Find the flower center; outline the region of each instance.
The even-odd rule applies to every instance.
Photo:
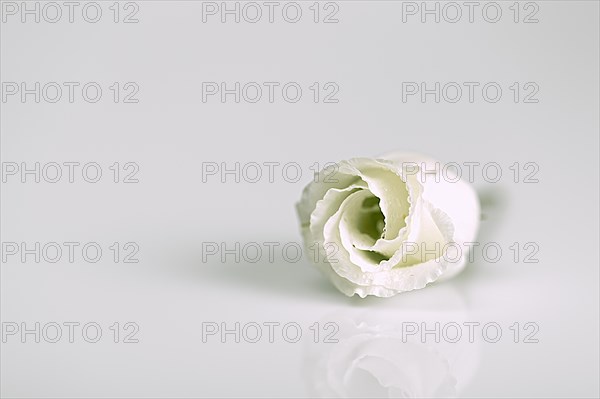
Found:
[[[367,235],[374,240],[382,238],[385,232],[385,227],[384,216],[379,205],[380,199],[374,195],[363,200],[361,207],[360,212],[356,221],[357,223],[357,228],[359,232]]]

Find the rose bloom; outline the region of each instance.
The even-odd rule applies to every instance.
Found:
[[[309,251],[316,251],[315,263],[342,293],[349,295],[389,297],[405,291],[422,288],[434,281],[454,275],[464,268],[468,253],[464,244],[475,239],[480,217],[480,208],[477,195],[470,184],[447,172],[442,175],[438,162],[420,155],[404,154],[389,154],[374,159],[357,158],[337,163],[334,168],[326,168],[305,188],[297,208],[305,245]]]

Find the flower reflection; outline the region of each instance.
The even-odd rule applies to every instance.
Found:
[[[393,309],[354,313],[349,311],[341,315],[331,316],[326,320],[335,322],[339,328],[335,336],[337,343],[312,343],[307,351],[305,368],[311,395],[321,397],[388,397],[392,398],[431,397],[456,397],[476,371],[479,354],[479,342],[471,342],[465,337],[457,342],[451,342],[440,332],[438,340],[433,332],[423,334],[423,328],[431,331],[437,322],[442,327],[451,323],[460,324],[467,321],[466,312],[462,309],[448,312],[408,311]],[[413,332],[415,326],[421,331]]]

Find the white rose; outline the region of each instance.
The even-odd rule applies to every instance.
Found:
[[[422,288],[443,276],[448,277],[457,273],[465,266],[468,249],[463,243],[475,240],[480,218],[479,201],[473,188],[465,181],[453,178],[446,169],[445,176],[440,176],[441,167],[435,170],[436,161],[419,155],[401,154],[390,154],[375,159],[357,158],[337,163],[334,172],[329,168],[320,172],[314,181],[305,188],[297,209],[305,245],[309,251],[318,250],[315,262],[341,292],[348,295],[389,297],[405,291]],[[452,249],[452,255],[445,256]]]

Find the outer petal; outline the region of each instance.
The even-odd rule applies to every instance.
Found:
[[[447,214],[454,226],[454,241],[464,248],[464,242],[472,242],[476,239],[480,218],[480,205],[478,197],[473,187],[467,182],[461,179],[455,182],[447,181],[441,175],[437,183],[434,175],[426,172],[435,170],[436,163],[440,162],[424,155],[412,153],[395,152],[382,155],[378,158],[388,160],[398,164],[409,163],[415,163],[419,166],[424,165],[426,170],[421,170],[417,176],[423,187],[423,198],[434,206]],[[468,253],[465,249],[462,261],[450,263],[447,270],[442,279],[447,279],[459,273],[465,266]]]

